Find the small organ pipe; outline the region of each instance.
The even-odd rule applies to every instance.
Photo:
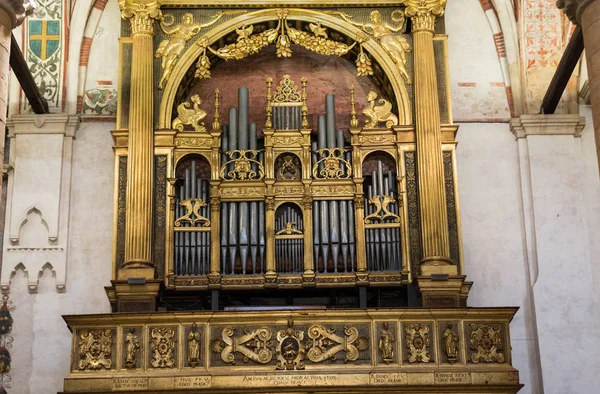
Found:
[[[238,234],[238,203],[232,202],[229,207],[229,223],[227,227],[224,228],[229,232],[228,247],[229,245],[230,259],[231,273],[235,273],[235,264],[237,256]],[[237,138],[237,110],[234,108],[230,108],[229,111],[229,150],[234,150],[238,149]]]
[[[326,114],[326,129],[327,143],[327,147],[331,148],[335,147],[336,142],[335,139],[335,96],[332,94],[326,94],[325,98],[326,106],[325,110]]]
[[[355,263],[355,252],[356,248],[355,243],[355,219],[354,202],[350,199],[347,204],[347,208],[348,226],[349,230],[348,234],[350,258],[350,263],[351,271],[354,271]]]
[[[258,203],[259,215],[258,214],[259,225],[259,241],[260,263],[260,271],[264,273],[265,267],[265,208],[265,203],[262,201]]]
[[[238,90],[238,122],[237,126],[238,132],[238,149],[243,150],[248,150],[248,137],[249,129],[248,125],[249,103],[249,92],[247,87],[240,87]]]

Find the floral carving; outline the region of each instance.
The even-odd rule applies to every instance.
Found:
[[[151,365],[155,368],[171,368],[175,365],[174,353],[175,341],[174,343],[175,330],[171,328],[153,328],[151,331],[152,345],[151,343],[152,358]]]
[[[504,354],[500,351],[503,350],[502,327],[500,324],[476,324],[474,323],[469,325],[470,331],[470,348],[476,352],[471,353],[471,359],[473,363],[477,363],[481,362],[490,363],[494,362],[503,363],[504,361]]]
[[[408,353],[408,362],[413,363],[418,362],[423,363],[427,363],[431,361],[430,352],[430,346],[431,342],[430,337],[430,326],[425,324],[410,324],[405,327],[406,339],[406,346]]]
[[[272,330],[266,327],[262,327],[254,330],[244,329],[244,334],[239,337],[234,337],[235,333],[235,327],[228,327],[222,330],[221,337],[211,341],[211,350],[216,353],[220,353],[221,358],[224,363],[236,365],[235,353],[242,353],[245,364],[251,360],[260,364],[267,364],[272,360],[273,354],[269,347],[269,342],[272,337]]]
[[[96,330],[82,330],[80,335],[79,348],[79,354],[80,358],[79,365],[79,369],[84,370],[98,370],[103,368],[110,369],[112,362],[112,331],[108,329],[98,329]]]

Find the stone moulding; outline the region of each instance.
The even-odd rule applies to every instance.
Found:
[[[92,329],[115,332],[110,351],[111,362],[95,369],[80,369],[80,352],[72,351],[70,374],[65,380],[64,393],[113,392],[174,393],[181,389],[194,389],[199,393],[225,392],[230,393],[271,392],[275,386],[278,392],[296,391],[301,387],[315,393],[352,389],[362,392],[398,392],[491,393],[517,393],[521,387],[518,372],[511,364],[509,324],[518,308],[500,308],[315,310],[236,312],[218,312],[84,315],[64,317],[72,333],[74,349],[79,349],[81,334]],[[153,364],[153,335],[166,329],[174,333],[171,353],[173,364],[158,370]],[[416,339],[406,335],[410,327],[428,327],[428,358],[416,363],[411,361],[406,342]],[[132,326],[138,327],[140,360],[135,368],[128,369],[125,362],[126,336]],[[487,344],[475,330],[493,326],[497,342],[507,344],[501,348],[504,357],[479,357]],[[439,327],[446,327],[452,322],[459,357],[450,362],[444,354],[444,331]],[[188,343],[187,337],[193,326],[198,333],[200,353],[194,369],[187,362]],[[390,343],[394,357],[382,360],[379,342],[384,322],[396,340]],[[223,332],[233,347],[225,363],[221,353],[227,349],[223,339]],[[324,340],[337,336],[350,338],[351,347],[344,342]],[[319,353],[324,357],[309,357],[311,351]],[[282,368],[281,360],[289,363],[290,368]],[[243,341],[245,349],[236,348],[239,341]],[[315,327],[327,335],[315,335]],[[262,352],[269,357],[253,357]]]

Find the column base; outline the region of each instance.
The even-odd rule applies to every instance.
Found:
[[[454,275],[445,277],[445,275],[435,276],[418,276],[417,281],[421,293],[422,307],[429,308],[457,307],[466,306],[468,293],[473,283],[465,281],[466,276],[462,275]]]
[[[113,310],[120,312],[152,312],[156,311],[156,300],[162,281],[158,280],[128,280],[111,280],[112,286],[106,288],[111,303],[116,302],[113,306]]]
[[[142,278],[147,281],[154,280],[155,274],[155,269],[152,267],[142,266],[137,267],[123,267],[118,269],[117,276],[117,280],[125,281],[131,278],[136,278],[134,279]]]
[[[458,276],[458,266],[453,264],[453,263],[448,257],[438,256],[431,256],[421,260],[421,276],[429,276],[433,274],[451,275]]]

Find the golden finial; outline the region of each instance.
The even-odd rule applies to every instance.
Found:
[[[302,88],[302,99],[303,103],[302,108],[302,125],[301,125],[303,129],[307,129],[308,127],[307,112],[308,112],[307,101],[307,95],[306,90],[307,84],[307,80],[306,76],[301,78]]]
[[[355,89],[354,85],[350,86],[351,106],[351,117],[350,126],[353,127],[358,127],[358,121],[356,116],[355,101],[355,97],[354,95]]]
[[[272,104],[271,106],[272,98],[271,88],[273,81],[274,80],[270,77],[269,76],[266,80],[267,86],[267,105],[266,107],[267,119],[265,123],[265,128],[272,128]]]
[[[212,124],[214,132],[220,131],[221,125],[220,127],[219,116],[219,95],[220,91],[217,87],[215,90],[215,110],[213,124]]]

